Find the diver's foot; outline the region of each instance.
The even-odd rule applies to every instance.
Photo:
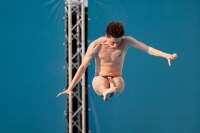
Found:
[[[107,101],[116,90],[118,88],[114,87],[110,87],[112,88],[106,89],[103,93],[103,97],[104,101]]]
[[[108,82],[109,80],[110,87],[116,87],[116,84],[114,80],[112,79],[114,78],[108,77]]]

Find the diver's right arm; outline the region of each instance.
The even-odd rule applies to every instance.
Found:
[[[81,78],[82,74],[86,71],[86,69],[88,66],[95,53],[97,52],[98,48],[98,40],[93,41],[91,44],[90,44],[84,57],[82,62],[75,75],[72,81],[67,89],[67,90],[64,91],[58,94],[57,97],[63,94],[67,94],[72,95],[72,91],[74,87],[78,82]]]

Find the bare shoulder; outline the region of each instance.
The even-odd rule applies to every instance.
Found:
[[[93,42],[97,43],[99,45],[104,43],[106,41],[106,37],[100,37]]]
[[[149,47],[150,46],[148,46],[145,44],[141,42],[130,36],[124,36],[126,37],[122,37],[124,38],[124,42],[128,45],[139,49],[147,52]]]
[[[129,45],[131,45],[137,43],[138,41],[134,38],[130,36],[124,36],[122,39],[123,42]]]
[[[93,53],[97,53],[100,49],[102,45],[100,44],[103,44],[105,42],[106,38],[104,37],[99,37],[99,38],[95,40],[89,45],[88,50],[89,51]]]

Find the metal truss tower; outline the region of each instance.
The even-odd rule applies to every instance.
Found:
[[[85,11],[84,0],[65,0],[65,22],[66,40],[65,44],[66,48],[66,66],[67,88],[69,84],[70,83],[71,83],[73,77],[81,64],[83,58],[85,53]],[[86,87],[85,82],[86,84],[86,77],[84,73],[81,79],[74,88],[72,96],[67,96],[67,109],[66,113],[67,121],[67,132],[70,133],[85,133],[86,131],[86,92]]]

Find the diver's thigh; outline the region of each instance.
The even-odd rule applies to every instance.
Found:
[[[124,79],[121,77],[114,77],[113,79],[116,85],[117,89],[118,92],[122,92],[124,90],[125,84]]]
[[[108,80],[100,76],[95,76],[97,77],[94,77],[92,82],[92,86],[95,92],[99,95],[101,95],[99,91],[99,87],[101,86],[105,86],[106,89],[109,85],[108,82]]]

